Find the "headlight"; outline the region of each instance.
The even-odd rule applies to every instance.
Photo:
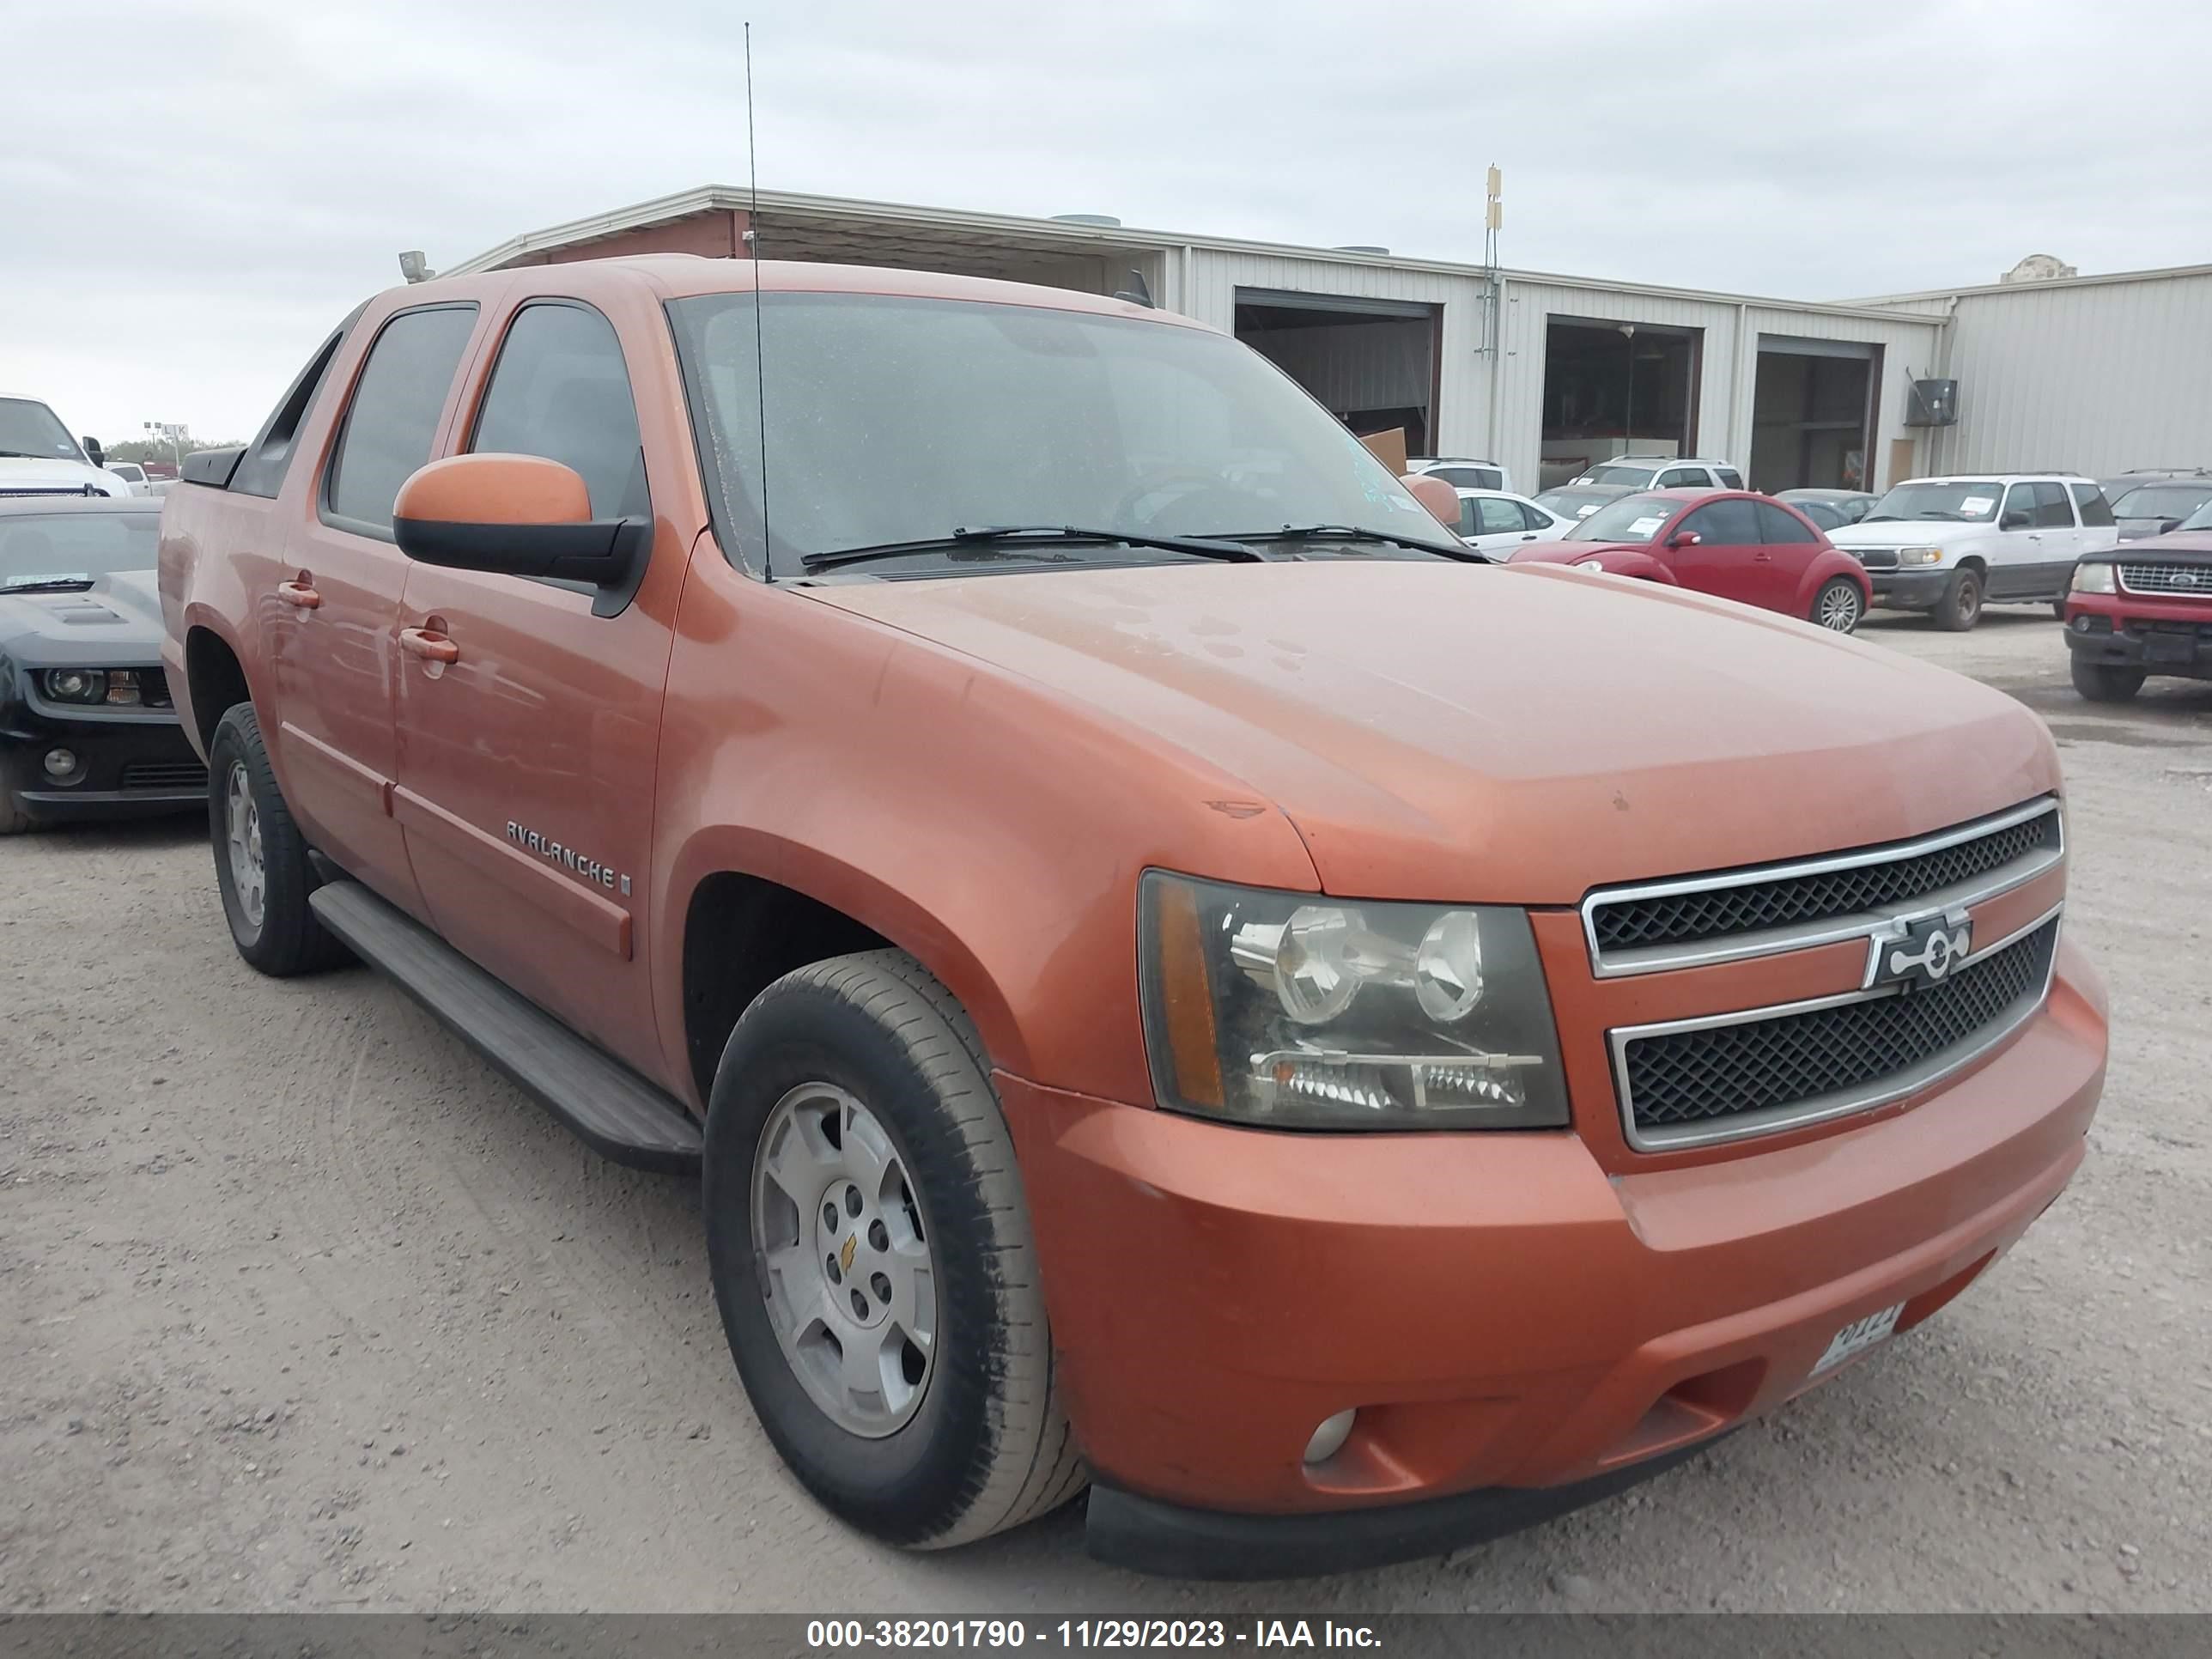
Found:
[[[2117,592],[2115,567],[2111,562],[2084,562],[2076,564],[2072,574],[2071,590],[2077,592],[2107,594]]]
[[[1274,1127],[1320,1129],[1522,1128],[1566,1127],[1568,1109],[1550,1005],[1526,913],[1515,908],[1339,902],[1315,896],[1238,888],[1152,871],[1141,884],[1139,939],[1144,1023],[1153,1082],[1161,1103],[1173,1109]]]
[[[56,702],[91,704],[102,702],[107,694],[107,676],[100,671],[77,669],[49,669],[42,672],[40,682],[44,696]]]
[[[1596,559],[1588,559],[1577,562],[1572,568],[1580,570],[1602,573],[1606,568],[1601,561]]]
[[[1939,546],[1923,546],[1902,547],[1898,550],[1898,561],[1900,566],[1925,566],[1940,562],[1943,550]]]

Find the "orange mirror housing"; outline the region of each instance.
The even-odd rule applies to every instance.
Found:
[[[586,522],[592,519],[588,489],[581,476],[566,465],[541,457],[495,453],[458,455],[430,462],[413,473],[400,488],[394,507],[394,518],[421,523],[523,526],[561,525]]]
[[[1426,475],[1407,474],[1401,477],[1401,483],[1449,531],[1456,535],[1460,520],[1459,500],[1455,488],[1446,481]]]

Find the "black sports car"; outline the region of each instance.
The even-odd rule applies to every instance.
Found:
[[[0,500],[0,836],[53,820],[146,816],[205,808],[206,772],[181,731],[161,663],[162,625],[156,582],[159,501],[123,497],[76,501],[47,499]]]

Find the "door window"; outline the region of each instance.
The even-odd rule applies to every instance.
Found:
[[[1527,527],[1522,511],[1517,503],[1496,498],[1477,498],[1480,533],[1522,533]]]
[[[342,527],[390,540],[393,503],[404,480],[428,461],[448,390],[476,322],[477,307],[472,304],[427,308],[399,313],[384,325],[362,368],[325,481],[325,515]]]
[[[2025,483],[2016,483],[2008,487],[1999,519],[2000,528],[2019,530],[2033,526],[2036,508],[2033,485]],[[2021,519],[2008,524],[2013,514],[2023,515]]]
[[[2081,483],[2071,485],[2071,492],[2080,510],[2081,523],[2087,526],[2095,527],[2112,526],[2115,521],[2113,509],[2101,489],[2094,483]]]
[[[1767,502],[1753,503],[1759,527],[1759,541],[1767,545],[1815,543],[1818,538],[1814,532],[1788,510]]]
[[[626,367],[613,327],[601,313],[574,301],[528,304],[515,315],[501,346],[468,447],[471,451],[527,454],[556,460],[574,470],[586,483],[592,517],[600,520],[648,515],[650,511],[640,431]]]
[[[1530,532],[1539,532],[1550,528],[1556,520],[1554,516],[1526,502],[1518,505],[1524,530]]]
[[[2039,482],[2033,485],[2035,505],[2035,526],[2039,528],[2074,528],[2075,523],[2071,502],[2064,487],[2055,482]]]
[[[1765,540],[1756,503],[1742,498],[1714,501],[1692,512],[1678,528],[1698,535],[1704,547],[1761,545]]]
[[[1711,481],[1703,470],[1698,468],[1675,468],[1664,472],[1657,482],[1656,488],[1695,488],[1706,486]]]

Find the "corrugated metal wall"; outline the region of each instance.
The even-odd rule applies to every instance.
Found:
[[[1931,469],[1948,471],[2063,468],[2100,477],[2136,467],[2212,465],[2212,273],[2129,282],[2017,287],[1958,296],[1946,373],[1960,381],[1960,421],[1936,440]]]
[[[1332,409],[1344,412],[1425,406],[1431,394],[1431,328],[1426,319],[1379,318],[1361,324],[1267,330],[1249,341]]]

